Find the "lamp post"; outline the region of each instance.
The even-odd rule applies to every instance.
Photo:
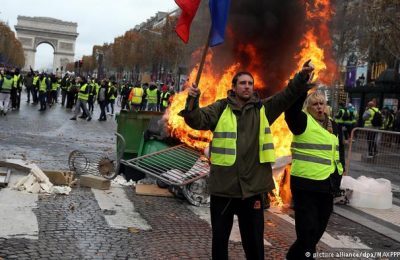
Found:
[[[100,80],[102,78],[103,74],[103,56],[104,56],[103,52],[97,49],[96,50],[96,57],[98,65],[97,74],[97,79]]]

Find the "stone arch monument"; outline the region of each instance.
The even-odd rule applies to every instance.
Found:
[[[17,25],[14,26],[17,33],[17,36],[23,47],[25,58],[25,65],[23,70],[29,70],[29,67],[35,68],[35,56],[37,47],[42,43],[46,43],[52,46],[54,50],[53,68],[53,72],[55,72],[57,68],[61,69],[61,65],[65,69],[67,63],[70,63],[74,61],[75,47],[75,42],[78,35],[77,30],[77,23],[67,22],[52,18],[44,17],[37,17],[17,16]]]

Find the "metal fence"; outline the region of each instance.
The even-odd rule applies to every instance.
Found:
[[[354,128],[351,134],[348,146],[348,150],[346,164],[346,174],[356,178],[362,175],[374,178],[384,178],[389,180],[395,185],[400,183],[400,132],[396,132],[363,128]]]

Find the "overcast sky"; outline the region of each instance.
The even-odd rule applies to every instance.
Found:
[[[169,12],[177,8],[174,0],[116,0],[112,1],[106,0],[37,0],[1,0],[0,7],[0,19],[8,24],[14,32],[18,15],[34,17],[50,17],[70,22],[76,22],[78,25],[77,30],[79,35],[76,41],[75,52],[75,58],[77,59],[84,55],[91,55],[93,45],[101,45],[104,43],[111,43],[115,37],[122,35],[128,30],[145,21],[159,11]],[[51,66],[53,57],[53,48],[46,44],[40,44],[37,50],[36,57],[36,69],[44,68]]]

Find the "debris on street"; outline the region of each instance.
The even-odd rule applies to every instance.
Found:
[[[49,178],[36,164],[30,163],[26,161],[18,159],[9,159],[5,161],[0,161],[0,166],[4,166],[18,170],[29,174],[20,179],[13,185],[13,189],[21,191],[25,191],[36,194],[39,193],[43,193],[52,194],[50,193],[59,194],[69,194],[71,190],[71,187],[56,186],[51,182]],[[53,173],[58,171],[47,171]]]
[[[13,188],[20,191],[25,190],[28,192],[33,193],[52,193],[53,185],[45,174],[38,166],[34,165],[33,165],[28,175],[22,178],[15,184]]]
[[[0,167],[0,187],[6,187],[8,185],[10,178],[11,173],[11,169],[4,167]]]
[[[136,187],[136,194],[139,195],[157,196],[166,197],[173,197],[174,195],[167,189],[159,188],[157,185],[153,184],[137,184]]]
[[[111,184],[115,184],[123,186],[135,186],[136,184],[136,182],[132,180],[128,181],[123,177],[121,175],[117,175],[119,176],[115,176],[117,177],[111,181]]]
[[[43,171],[50,180],[51,183],[55,185],[64,185],[71,186],[71,184],[74,180],[75,179],[75,175],[73,171],[63,171],[47,170],[43,170]]]
[[[106,190],[110,189],[111,183],[111,181],[99,176],[89,175],[82,175],[79,182],[80,184],[80,186],[93,188],[96,189]]]

